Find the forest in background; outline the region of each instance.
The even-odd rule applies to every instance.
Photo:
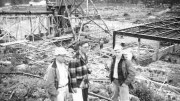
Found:
[[[123,3],[138,4],[140,2],[141,2],[146,5],[151,4],[158,5],[165,4],[169,4],[173,6],[175,4],[176,4],[180,3],[180,0],[93,0],[91,1],[98,2],[113,3]],[[0,0],[0,7],[2,7],[6,4],[4,3],[11,3],[11,5],[26,4],[30,3],[29,2],[29,1],[33,1],[37,2],[42,0]],[[51,1],[56,1],[54,0],[48,0]],[[75,0],[78,1],[83,1],[81,0]]]

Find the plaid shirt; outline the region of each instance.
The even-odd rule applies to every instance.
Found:
[[[87,63],[87,58],[85,55],[85,59],[79,56],[76,60],[70,62],[69,65],[70,80],[70,84],[72,88],[74,88],[79,87],[84,77],[84,76],[88,74],[88,69],[86,65]]]

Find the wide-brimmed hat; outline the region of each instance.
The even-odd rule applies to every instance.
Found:
[[[62,55],[69,56],[70,58],[70,53],[63,47],[56,47],[54,51],[54,55],[57,56],[58,55]]]

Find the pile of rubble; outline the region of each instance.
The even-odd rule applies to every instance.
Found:
[[[178,67],[180,66],[179,64],[173,64],[168,62],[160,61],[156,61],[145,67],[137,66],[136,67],[137,70],[139,75],[136,76],[136,79],[139,80],[143,80],[143,81],[146,85],[148,87],[154,91],[157,92],[158,95],[163,96],[164,96],[166,100],[170,99],[172,101],[172,99],[174,99],[173,101],[178,101],[180,99],[179,92],[180,91],[179,84],[179,71]]]

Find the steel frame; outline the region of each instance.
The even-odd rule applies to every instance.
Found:
[[[146,24],[138,26],[125,29],[119,30],[113,32],[113,46],[114,48],[116,37],[115,39],[116,35],[128,36],[132,37],[148,39],[152,40],[163,41],[168,41],[174,43],[180,43],[180,18],[176,17],[178,18],[172,18],[156,22]]]

